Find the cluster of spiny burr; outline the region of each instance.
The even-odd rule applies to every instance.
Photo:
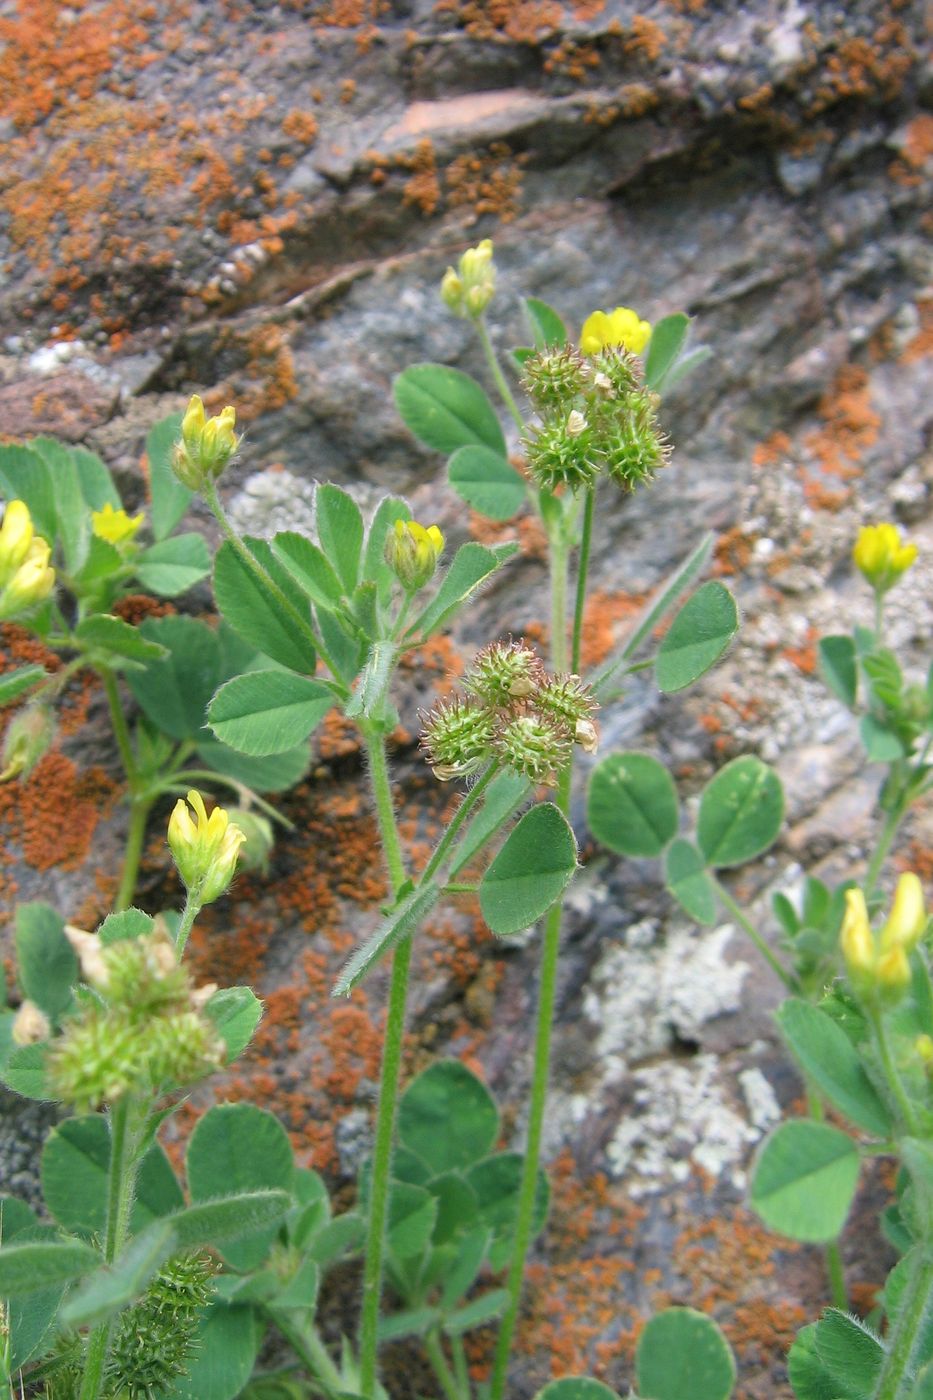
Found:
[[[584,354],[572,347],[544,348],[525,360],[523,383],[542,420],[525,432],[524,443],[529,471],[537,486],[552,491],[562,486],[574,491],[591,486],[604,471],[625,490],[632,490],[666,464],[671,448],[656,419],[657,396],[645,387],[640,360],[620,345],[606,345],[592,354]]]
[[[594,718],[598,706],[589,687],[575,674],[548,674],[538,654],[523,641],[491,644],[476,655],[463,681],[467,695],[439,703],[425,716],[421,745],[436,777],[443,781],[468,776],[494,762],[508,767],[537,784],[553,784],[567,762],[575,742],[588,752],[594,752],[598,741]]]

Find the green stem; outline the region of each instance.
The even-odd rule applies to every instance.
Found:
[[[125,1242],[133,1200],[136,1171],[134,1136],[130,1129],[131,1102],[123,1099],[110,1109],[111,1139],[107,1194],[107,1209],[104,1248],[105,1263],[112,1264]],[[97,1400],[100,1391],[110,1338],[111,1322],[107,1320],[90,1333],[79,1400]]]
[[[899,801],[894,808],[887,813],[873,854],[864,878],[864,893],[866,900],[870,900],[905,813],[905,805]]]
[[[132,796],[135,789],[139,776],[126,719],[123,710],[115,677],[108,669],[101,667],[96,670],[102,681],[111,719],[112,726],[129,788]]]
[[[840,1247],[838,1241],[833,1241],[825,1246],[824,1256],[833,1305],[843,1311],[847,1311],[849,1306],[844,1269]]]
[[[121,912],[131,905],[137,882],[142,855],[148,818],[153,804],[152,799],[137,798],[131,801],[130,820],[126,841],[121,879],[113,907],[114,912]]]
[[[578,570],[574,618],[571,669],[575,674],[579,674],[581,670],[583,623],[586,598],[595,503],[595,486],[591,484],[586,493]]]
[[[472,1400],[472,1390],[465,1348],[462,1335],[454,1334],[451,1339],[451,1343],[454,1361],[454,1367],[459,1387],[466,1400]]]
[[[320,638],[308,619],[304,617],[232,528],[221,503],[213,479],[204,482],[202,490],[205,501],[218,523],[224,536],[250,571],[260,580],[264,588],[275,600],[277,604],[296,626],[330,671],[333,678],[339,682],[339,672],[330,658]]]
[[[797,984],[792,974],[784,967],[742,909],[718,880],[710,877],[720,900],[752,940],[758,950],[787,988],[792,992],[797,990]]]
[[[425,1336],[425,1350],[433,1370],[444,1391],[447,1400],[464,1400],[462,1393],[444,1355],[443,1348],[436,1332],[432,1331]]]
[[[494,762],[482,775],[464,798],[420,877],[419,884],[423,884],[430,880],[442,864],[469,815],[474,811],[481,797],[500,768]]]
[[[568,551],[565,542],[551,538],[550,555],[551,609],[551,668],[556,673],[566,672],[568,667],[567,629],[566,625],[567,595]]]
[[[532,1237],[544,1116],[546,1108],[563,907],[562,898],[550,909],[544,925],[527,1139],[520,1184],[515,1237],[506,1285],[509,1297],[498,1336],[489,1400],[503,1400],[510,1355],[519,1312],[526,1258]],[[567,596],[567,546],[552,539],[551,566],[552,637],[551,652],[553,669],[558,672],[567,670],[566,600]],[[571,650],[577,670],[582,646],[583,616],[589,566],[595,492],[587,492],[579,565]],[[569,818],[573,768],[573,752],[560,776],[555,803],[564,816]]]
[[[403,1042],[412,942],[410,935],[399,942],[393,956],[388,1009],[383,1044],[383,1057],[371,1179],[360,1331],[360,1389],[364,1400],[373,1400],[376,1385],[379,1318],[394,1129]],[[394,810],[383,736],[367,727],[361,727],[369,762],[369,773],[379,829],[393,894],[397,895],[406,878],[404,858]]]
[[[870,1007],[868,1011],[869,1020],[873,1028],[877,1052],[890,1090],[900,1112],[903,1123],[908,1135],[921,1136],[920,1130],[914,1107],[904,1088],[887,1035],[883,1012],[876,1007]]]
[[[295,824],[283,815],[270,803],[239,781],[210,769],[184,769],[174,775],[176,780],[185,779],[189,788],[190,780],[205,781],[226,786],[236,792],[241,801],[249,805],[254,805],[267,814],[269,818],[290,830],[296,830]],[[161,791],[184,792],[188,789],[179,782],[169,787],[163,787]]]
[[[882,645],[883,631],[884,591],[876,588],[874,594],[875,641],[879,647]]]
[[[184,952],[190,933],[203,905],[189,891],[186,896],[186,900],[181,919],[176,940],[176,950],[180,961]]]
[[[328,1400],[336,1400],[343,1391],[342,1379],[339,1371],[332,1361],[314,1325],[304,1320],[300,1312],[285,1313],[277,1310],[268,1310],[268,1316],[289,1343],[306,1367],[320,1384]]]
[[[513,394],[503,373],[491,341],[485,322],[482,318],[476,318],[474,322],[486,360],[489,369],[501,398],[506,408],[520,432],[524,430],[524,421]]]
[[[925,1344],[933,1310],[933,1249],[928,1242],[922,1242],[915,1247],[913,1263],[906,1283],[895,1326],[886,1348],[886,1354],[871,1400],[902,1400],[910,1393],[907,1381],[912,1380],[922,1354],[919,1349]]]

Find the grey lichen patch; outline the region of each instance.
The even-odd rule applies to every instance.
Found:
[[[750,1146],[757,1142],[778,1106],[768,1098],[769,1087],[764,1079],[743,1083],[751,1117],[742,1115],[722,1078],[721,1062],[716,1055],[700,1055],[688,1063],[667,1061],[635,1070],[632,1104],[607,1144],[606,1155],[611,1174],[628,1179],[631,1196],[638,1198],[686,1181],[696,1167],[740,1189],[746,1184],[745,1164]]]
[[[727,923],[706,933],[675,927],[662,946],[652,946],[656,923],[646,919],[626,930],[625,942],[607,950],[596,965],[582,999],[585,1016],[597,1027],[596,1053],[604,1085],[616,1081],[628,1065],[668,1049],[677,1041],[695,1041],[706,1022],[739,1009],[743,984],[750,969],[746,961],[728,961],[725,954],[735,930]]]

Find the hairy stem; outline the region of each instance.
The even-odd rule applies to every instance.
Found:
[[[475,809],[481,797],[500,768],[494,762],[482,775],[471,790],[466,795],[444,833],[422,874],[419,883],[424,883],[432,877],[441,866],[468,817]]]
[[[869,1018],[874,1034],[876,1050],[884,1072],[886,1082],[895,1101],[907,1134],[914,1136],[922,1136],[914,1107],[903,1085],[889,1041],[883,1013],[876,1007],[869,1009]]]
[[[550,553],[551,613],[551,632],[550,657],[552,670],[557,673],[567,672],[568,666],[567,628],[566,623],[567,597],[568,550],[564,541],[552,539]]]
[[[136,797],[131,800],[130,819],[127,835],[120,884],[114,901],[113,912],[122,912],[131,905],[136,887],[142,855],[148,819],[153,803],[152,799]]]
[[[911,1388],[905,1383],[912,1379],[920,1360],[920,1349],[925,1343],[930,1323],[933,1318],[933,1247],[927,1242],[922,1242],[915,1247],[912,1266],[909,1273],[896,1323],[886,1349],[886,1355],[871,1400],[904,1400]]]
[[[189,937],[194,924],[200,911],[203,906],[189,891],[186,896],[186,900],[176,938],[176,949],[179,960],[181,960]]]
[[[133,1106],[129,1100],[122,1100],[112,1106],[110,1113],[111,1143],[108,1177],[104,1257],[106,1263],[113,1263],[125,1242],[133,1203],[136,1173],[135,1135],[131,1130],[130,1117]],[[111,1320],[94,1328],[89,1338],[79,1400],[97,1400],[103,1378],[111,1331]]]
[[[436,1332],[432,1331],[425,1336],[425,1350],[433,1370],[448,1400],[467,1400],[464,1395],[448,1363],[440,1340]]]
[[[340,1372],[332,1361],[313,1323],[306,1321],[302,1313],[294,1311],[270,1310],[268,1315],[319,1384],[328,1400],[337,1400],[343,1388]]]
[[[377,1371],[378,1329],[394,1129],[403,1042],[412,942],[411,935],[398,942],[393,957],[388,1009],[383,1045],[383,1056],[373,1158],[364,1270],[360,1336],[360,1387],[364,1400],[374,1400]],[[367,751],[372,792],[382,844],[393,894],[397,894],[406,878],[404,858],[394,810],[383,736],[366,726],[362,730]]]
[[[571,670],[578,675],[581,669],[583,622],[585,606],[595,504],[595,485],[591,485],[586,492],[577,580],[573,632],[573,642]]]
[[[499,363],[484,320],[477,317],[474,322],[488,367],[504,405],[520,432],[524,429],[524,420]]]
[[[880,875],[905,813],[905,804],[899,801],[896,806],[887,813],[875,848],[865,874],[864,883],[864,893],[866,900],[870,899],[877,885]]]

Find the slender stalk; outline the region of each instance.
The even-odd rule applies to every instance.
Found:
[[[177,783],[160,790],[175,793],[185,793],[190,788],[191,780],[206,781],[226,786],[236,792],[239,798],[249,805],[254,805],[267,814],[270,819],[290,830],[296,830],[295,824],[283,815],[269,802],[237,780],[210,769],[183,769],[174,776],[178,779],[185,778],[186,784]]]
[[[112,672],[102,666],[97,672],[101,678],[111,718],[111,722],[127,781],[132,792],[139,776],[128,727],[120,699],[116,680]]]
[[[297,627],[305,639],[325,663],[333,678],[339,682],[339,672],[331,660],[320,638],[308,619],[304,617],[232,528],[221,503],[214,482],[207,479],[202,488],[204,499],[218,523],[224,536],[233,547],[244,564],[261,582],[263,586],[275,599],[278,606]]]
[[[824,1256],[833,1305],[843,1311],[847,1311],[849,1306],[843,1262],[838,1241],[833,1241],[825,1246]]]
[[[134,1135],[130,1128],[131,1103],[126,1099],[114,1104],[110,1111],[111,1143],[107,1192],[107,1210],[104,1249],[105,1263],[112,1264],[125,1242],[133,1200],[136,1172]],[[98,1400],[109,1343],[111,1326],[109,1321],[99,1325],[90,1334],[79,1400]]]
[[[337,1400],[343,1389],[342,1377],[331,1359],[313,1323],[306,1321],[300,1312],[277,1310],[270,1310],[268,1314],[276,1327],[282,1334],[320,1385],[328,1400]]]
[[[180,961],[183,954],[191,931],[198,915],[203,906],[189,891],[186,896],[186,900],[181,919],[176,939],[176,950]]]
[[[914,1107],[904,1088],[893,1054],[888,1037],[883,1014],[878,1008],[869,1008],[868,1014],[875,1038],[876,1049],[889,1087],[899,1109],[906,1132],[913,1136],[922,1136]]]
[[[494,762],[482,775],[464,798],[420,877],[419,884],[423,884],[433,876],[442,864],[469,815],[475,810],[480,798],[500,768]]]
[[[563,905],[560,899],[549,911],[544,926],[527,1137],[519,1193],[515,1237],[506,1285],[509,1297],[498,1335],[489,1400],[503,1400],[511,1348],[518,1320],[526,1258],[531,1243],[544,1116],[546,1108]],[[553,669],[558,672],[567,670],[567,646],[566,623],[568,558],[566,544],[552,540],[550,561],[552,618],[551,656]],[[583,615],[589,569],[595,492],[587,492],[578,574],[571,649],[577,669],[582,646]],[[573,752],[561,775],[554,801],[565,817],[569,816],[573,769]]]
[[[564,541],[552,539],[550,554],[551,598],[551,633],[550,656],[552,670],[558,674],[568,670],[567,630],[566,625],[567,597],[568,550]]]
[[[466,1400],[448,1363],[444,1354],[442,1345],[436,1332],[432,1331],[425,1336],[425,1350],[433,1370],[444,1391],[447,1400]]]
[[[590,485],[586,493],[578,569],[573,632],[573,645],[571,670],[578,675],[581,670],[581,664],[583,621],[585,606],[595,504],[595,485]]]
[[[120,912],[128,908],[132,902],[137,882],[142,855],[148,818],[154,800],[137,797],[131,799],[130,820],[126,841],[120,884],[114,901],[113,912]]]
[[[454,1334],[451,1339],[451,1343],[454,1361],[454,1367],[459,1387],[466,1400],[472,1400],[472,1389],[463,1337],[459,1334]]]
[[[360,1389],[364,1400],[373,1400],[376,1385],[379,1318],[394,1129],[403,1042],[412,942],[410,935],[399,942],[394,952],[385,1032],[370,1193],[360,1331]],[[371,786],[382,843],[393,893],[397,894],[405,880],[405,864],[394,810],[383,736],[368,727],[361,728],[368,755]]]
[[[793,975],[784,967],[742,909],[718,880],[713,879],[714,886],[721,901],[751,939],[760,953],[789,990],[796,991],[797,985]]]
[[[927,1241],[916,1246],[914,1259],[905,1288],[896,1323],[886,1349],[886,1354],[871,1400],[903,1400],[910,1390],[906,1383],[913,1376],[920,1361],[919,1351],[925,1342],[933,1310],[933,1249]]]
[[[524,420],[502,370],[491,341],[485,321],[478,317],[474,322],[486,360],[487,365],[506,408],[520,432],[524,430]]]
[[[878,882],[880,875],[905,813],[905,804],[900,802],[887,813],[876,846],[865,874],[864,885],[864,892],[866,899],[870,899]]]

